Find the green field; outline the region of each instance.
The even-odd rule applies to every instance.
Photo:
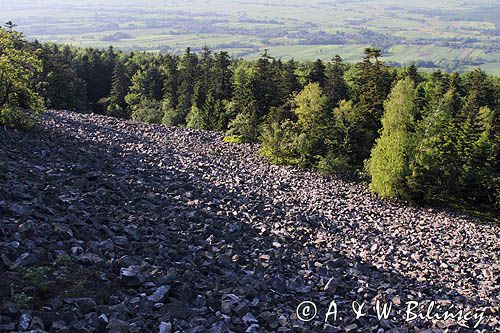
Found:
[[[385,60],[402,65],[412,62],[432,62],[431,67],[449,70],[464,70],[479,66],[492,73],[498,73],[500,60],[499,16],[500,2],[483,0],[471,2],[456,0],[433,1],[427,0],[411,0],[403,2],[390,0],[238,0],[234,1],[226,0],[123,1],[69,0],[63,3],[55,0],[21,0],[14,2],[0,1],[0,20],[12,20],[28,38],[69,44],[82,47],[106,47],[110,45],[125,50],[136,50],[181,53],[189,46],[198,51],[206,45],[215,50],[226,50],[235,57],[256,58],[267,48],[274,57],[286,59],[294,58],[302,60],[329,59],[337,53],[350,62],[362,59],[364,46],[374,46],[382,49]]]

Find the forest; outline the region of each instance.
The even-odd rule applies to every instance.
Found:
[[[0,29],[0,124],[27,128],[33,126],[45,108],[81,112],[92,112],[137,121],[225,132],[227,142],[261,142],[261,154],[277,164],[291,164],[328,173],[355,175],[369,179],[371,191],[383,197],[401,198],[421,203],[449,203],[469,205],[492,211],[500,209],[500,131],[499,127],[500,103],[500,79],[477,69],[463,74],[441,72],[423,73],[414,64],[403,68],[391,67],[380,60],[381,50],[366,47],[363,61],[353,64],[345,63],[339,55],[328,61],[303,62],[275,59],[267,50],[255,61],[233,59],[226,51],[212,52],[208,47],[197,53],[188,48],[183,55],[117,51],[113,49],[78,48],[50,43],[29,42],[10,25]]]

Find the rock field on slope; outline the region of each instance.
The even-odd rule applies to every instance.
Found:
[[[0,128],[0,331],[101,332],[471,332],[476,320],[405,320],[407,301],[419,301],[424,309],[431,300],[445,308],[481,311],[486,317],[476,331],[491,332],[499,330],[499,227],[452,211],[412,207],[400,202],[381,200],[370,194],[366,185],[304,171],[288,166],[273,166],[257,155],[258,146],[224,143],[220,134],[193,130],[135,123],[101,116],[51,111],[46,113],[38,129],[29,133]],[[318,315],[308,323],[297,319],[296,308],[302,301],[313,301]],[[379,320],[373,310],[376,300],[393,303],[391,318]],[[332,300],[338,305],[338,318],[325,324],[325,315]],[[352,301],[365,302],[366,315],[356,319],[351,308]]]

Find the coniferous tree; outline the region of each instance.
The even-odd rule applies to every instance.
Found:
[[[164,64],[165,78],[163,84],[163,94],[164,92],[162,103],[163,107],[164,115],[162,119],[162,123],[168,125],[173,125],[181,122],[177,119],[178,115],[177,111],[179,96],[179,84],[178,59],[177,57],[169,55],[164,56]]]
[[[231,60],[229,54],[226,52],[222,51],[218,53],[215,53],[214,57],[213,80],[213,95],[215,99],[220,100],[230,100],[232,96],[232,79]]]
[[[233,75],[231,59],[227,52],[222,51],[218,53],[215,53],[214,60],[214,65],[212,83],[212,90],[211,94],[213,98],[213,107],[215,120],[212,122],[214,126],[213,130],[223,131],[227,130],[231,115],[227,110],[227,107],[231,100],[233,93],[232,79]]]
[[[499,207],[500,133],[499,124],[500,80],[478,70],[462,75],[437,71],[431,74],[419,73],[413,64],[401,70],[391,69],[380,61],[380,49],[366,48],[364,61],[354,66],[343,64],[339,56],[326,66],[321,60],[311,63],[283,62],[273,59],[266,51],[258,61],[231,60],[226,51],[213,54],[206,47],[199,57],[188,49],[182,57],[141,53],[125,55],[113,50],[79,49],[35,42],[26,43],[18,32],[4,30],[0,33],[0,122],[18,124],[26,109],[41,110],[41,100],[34,90],[44,97],[47,107],[71,110],[101,112],[106,109],[110,115],[148,122],[157,122],[213,130],[225,130],[238,136],[235,141],[262,141],[262,154],[271,158],[274,163],[290,163],[311,166],[329,171],[359,170],[371,153],[372,157],[367,166],[372,176],[372,189],[384,196],[402,196],[420,200],[463,200],[473,204]],[[27,66],[16,67],[16,62],[27,62]],[[391,91],[392,82],[396,76],[399,80]],[[43,64],[43,71],[36,74],[39,64]]]
[[[89,48],[83,51],[78,56],[76,60],[76,69],[79,77],[83,79],[86,83],[87,89],[87,97],[91,110],[97,113],[104,113],[106,108],[101,99],[109,97],[111,91],[112,77],[115,57],[113,49],[111,48],[105,51]]]
[[[182,57],[179,64],[179,71],[178,69],[180,84],[179,82],[178,100],[178,104],[176,108],[174,116],[167,118],[167,124],[172,125],[178,125],[183,126],[187,124],[187,114],[191,111],[193,103],[193,98],[195,91],[195,85],[198,79],[199,71],[199,60],[197,55],[191,52],[190,48],[187,48],[185,53]]]
[[[201,107],[204,105],[208,95],[212,93],[213,87],[212,85],[214,81],[213,64],[213,57],[211,52],[208,47],[205,46],[199,60],[199,74],[195,83],[195,87],[193,95],[193,102],[197,107]]]
[[[123,118],[129,118],[130,115],[125,98],[127,96],[131,82],[130,78],[127,76],[125,62],[128,60],[125,58],[121,59],[117,59],[114,66],[112,80],[112,85],[109,100],[109,105],[107,109],[108,114],[112,116]]]
[[[132,108],[131,118],[136,121],[139,121],[149,123],[160,123],[162,119],[163,115],[163,110],[160,100],[143,98],[137,102],[139,103],[133,105]]]
[[[214,78],[213,69],[213,58],[210,50],[205,46],[199,62],[199,73],[198,80],[194,83],[195,85],[193,93],[193,101],[191,110],[187,116],[187,126],[190,127],[209,130],[213,130],[212,117],[213,117],[212,112],[214,110],[209,107],[207,109],[207,97],[212,95]],[[209,105],[213,106],[213,100],[211,100]]]
[[[486,106],[493,110],[496,106],[496,97],[492,82],[490,80],[484,71],[477,69],[465,75],[465,90],[467,93],[461,115],[462,119],[473,117],[477,114],[480,108]]]
[[[279,81],[279,87],[281,99],[285,100],[291,97],[294,93],[298,92],[301,88],[298,78],[296,74],[297,67],[297,63],[292,59],[284,63],[283,67],[281,71],[281,77]]]
[[[328,151],[327,155],[321,164],[321,169],[327,171],[342,172],[354,170],[356,166],[357,155],[355,156],[357,142],[357,138],[362,137],[365,129],[362,127],[363,121],[363,116],[351,101],[342,100],[339,104],[333,111],[333,124],[330,139],[328,143]]]
[[[409,189],[415,199],[422,201],[443,200],[452,195],[455,185],[459,175],[455,142],[456,142],[456,128],[455,117],[456,111],[460,106],[461,102],[455,87],[450,87],[449,91],[442,97],[438,96],[434,96],[438,101],[430,101],[429,106],[423,113],[423,117],[418,123],[417,128],[415,157],[410,166],[412,171],[409,180]],[[434,89],[440,90],[438,86],[434,85],[427,88]]]
[[[269,112],[271,107],[275,107],[280,105],[282,101],[280,100],[278,92],[278,86],[279,70],[277,67],[277,62],[268,55],[267,51],[259,58],[255,65],[255,69],[253,73],[253,91],[255,98],[255,103],[257,114],[256,113],[257,119],[260,123]]]
[[[500,144],[496,139],[493,132],[494,120],[495,115],[489,107],[485,106],[480,108],[477,119],[479,130],[479,138],[474,142],[469,164],[470,170],[466,177],[467,183],[466,190],[467,196],[463,196],[474,203],[483,204],[492,204],[496,209],[500,208],[500,176],[500,170],[498,167],[498,145]]]
[[[415,64],[412,64],[407,67],[404,68],[399,74],[399,79],[402,79],[406,77],[410,78],[414,83],[416,85],[417,85],[423,81],[422,77],[418,72],[417,68]]]
[[[329,64],[326,70],[326,77],[324,86],[324,90],[326,95],[328,99],[328,107],[332,108],[336,107],[341,100],[348,100],[348,89],[347,84],[344,78],[345,69],[345,65],[343,62],[341,57],[337,55],[333,60],[331,64]]]
[[[378,138],[372,152],[368,167],[371,178],[371,190],[383,197],[401,197],[407,195],[407,178],[410,174],[410,160],[413,155],[415,137],[414,132],[415,97],[415,90],[413,82],[410,78],[405,78],[397,83],[392,90],[387,100],[384,104],[385,111],[382,120],[382,130],[380,138]]]
[[[487,191],[484,186],[480,186],[481,180],[485,173],[479,170],[489,169],[490,164],[489,160],[495,157],[487,157],[495,154],[495,145],[490,145],[493,150],[486,154],[486,148],[489,144],[488,140],[483,140],[483,143],[479,144],[481,137],[491,138],[489,140],[494,140],[495,136],[495,115],[492,110],[498,110],[497,101],[493,84],[485,73],[478,69],[464,76],[466,96],[464,98],[463,106],[457,115],[457,126],[456,131],[458,135],[456,142],[457,152],[460,168],[460,176],[455,187],[457,197],[467,198],[468,200],[476,203],[485,201],[484,195]],[[483,134],[486,130],[489,134]]]
[[[312,65],[311,71],[308,77],[310,83],[318,83],[321,88],[324,88],[326,79],[325,72],[326,67],[321,59],[317,59]]]
[[[255,91],[255,82],[256,68],[252,64],[245,62],[241,62],[235,67],[233,78],[233,96],[231,101],[227,106],[228,116],[232,118],[228,125],[229,129],[228,134],[240,136],[246,140],[251,141],[256,141],[259,136],[259,117],[257,101],[257,97]]]
[[[56,44],[46,44],[39,47],[39,58],[42,62],[43,69],[38,78],[37,91],[44,97],[46,106],[53,109],[59,109],[83,112],[88,111],[88,105],[85,81],[79,77],[74,67],[73,60],[73,54],[68,45],[61,50]]]
[[[387,66],[379,60],[380,54],[380,50],[368,47],[365,51],[365,57],[363,61],[355,66],[351,83],[354,105],[361,115],[360,120],[364,129],[361,136],[357,138],[357,142],[355,146],[356,151],[353,152],[354,164],[361,168],[364,162],[370,155],[371,148],[378,136],[381,125],[381,119],[384,109],[384,102],[390,91],[393,77]]]
[[[159,65],[161,59],[154,58],[149,62],[142,66],[133,76],[131,80],[131,85],[128,93],[125,99],[131,110],[132,119],[137,120],[145,119],[143,121],[159,123],[162,118],[162,106],[161,102],[163,93],[163,84],[165,77],[161,67]],[[152,115],[147,115],[149,111]]]
[[[300,157],[296,145],[296,121],[289,112],[291,111],[288,105],[284,105],[278,108],[272,108],[263,125],[261,139],[262,143],[260,153],[263,156],[268,158],[273,164],[296,164],[300,163]]]
[[[188,117],[188,122],[187,126],[193,128],[197,128],[207,130],[221,130],[224,114],[224,108],[221,100],[216,100],[210,92],[208,96],[200,107],[193,105],[192,109]]]

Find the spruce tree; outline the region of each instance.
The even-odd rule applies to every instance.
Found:
[[[322,60],[321,59],[317,59],[312,65],[311,71],[308,77],[309,82],[312,83],[318,83],[321,88],[324,88],[326,79],[325,72],[326,67]]]
[[[199,60],[197,55],[191,52],[190,48],[187,48],[179,63],[178,74],[179,79],[178,100],[177,106],[173,109],[168,109],[162,121],[168,125],[174,125],[185,126],[187,123],[187,115],[192,109],[194,95],[199,73]]]
[[[156,58],[152,58],[151,61],[142,66],[132,77],[129,92],[125,98],[126,103],[129,105],[131,112],[132,119],[148,119],[148,122],[161,122],[162,115],[158,118],[158,110],[162,110],[161,103],[163,92],[163,84],[165,77],[159,64],[161,59]],[[151,112],[150,116],[145,113]]]
[[[109,101],[109,105],[107,110],[109,115],[122,118],[129,118],[130,116],[125,99],[126,95],[128,94],[128,90],[131,83],[130,79],[127,77],[125,63],[126,59],[117,59],[113,70],[112,83],[111,91]]]
[[[456,120],[455,115],[460,105],[460,97],[457,92],[455,87],[451,87],[447,93],[442,97],[434,96],[438,101],[430,101],[430,107],[423,111],[423,118],[417,123],[416,147],[413,161],[410,165],[411,169],[411,174],[409,178],[409,189],[414,199],[429,202],[435,200],[445,200],[453,194],[459,174],[456,147]],[[434,85],[434,89],[440,89]]]
[[[347,84],[344,78],[345,69],[345,65],[343,62],[341,57],[337,55],[333,60],[332,63],[327,66],[326,73],[326,78],[324,86],[324,90],[326,95],[328,99],[328,107],[332,109],[337,106],[340,101],[348,99],[348,89]]]
[[[333,111],[333,123],[331,140],[328,145],[328,154],[326,158],[323,162],[322,168],[326,170],[335,172],[353,170],[356,166],[356,157],[354,153],[356,152],[357,139],[363,136],[364,127],[362,127],[363,121],[363,116],[351,101],[342,100],[339,104]]]
[[[297,67],[297,63],[292,59],[283,64],[281,72],[281,77],[279,81],[279,88],[281,100],[285,101],[289,98],[295,93],[299,91],[301,88],[298,78],[296,74]]]
[[[253,79],[253,91],[255,98],[255,102],[257,113],[257,118],[259,122],[263,120],[265,116],[269,113],[271,107],[279,106],[282,102],[278,93],[279,70],[277,66],[277,62],[271,57],[270,57],[266,51],[257,61],[255,64],[255,69]]]
[[[494,87],[490,79],[482,69],[475,69],[475,70],[465,75],[464,79],[465,83],[465,88],[466,94],[464,106],[462,110],[461,115],[464,119],[476,115],[481,107],[486,106],[493,110],[497,105],[496,97]]]
[[[253,64],[246,62],[241,62],[236,65],[233,77],[233,94],[231,102],[227,106],[228,116],[231,120],[229,122],[228,134],[241,136],[245,140],[250,141],[254,141],[258,140],[259,134],[259,128],[260,118],[259,107],[262,107],[262,100],[260,105],[257,104],[258,97],[255,89],[257,70]]]
[[[354,107],[360,114],[359,121],[362,122],[361,127],[364,129],[356,139],[357,143],[354,147],[353,157],[353,161],[357,167],[362,167],[365,160],[369,158],[371,149],[379,133],[381,126],[381,119],[384,109],[384,102],[390,92],[393,76],[388,67],[378,59],[380,55],[380,51],[372,48],[365,49],[365,57],[363,61],[355,66],[350,74],[350,79],[352,95],[352,99],[355,103]]]
[[[162,102],[163,106],[164,114],[162,121],[163,124],[170,125],[174,125],[181,122],[176,119],[177,113],[179,86],[178,58],[170,55],[166,55],[164,59],[164,66],[165,78],[163,84],[163,98]]]
[[[213,71],[213,95],[216,100],[230,100],[232,96],[232,79],[231,60],[229,54],[224,51],[220,51],[222,52],[215,53],[213,62],[214,66]]]
[[[500,142],[496,141],[493,131],[494,127],[495,116],[493,111],[488,106],[480,108],[477,120],[480,133],[478,140],[474,143],[474,147],[471,158],[471,169],[469,177],[468,187],[469,191],[467,193],[472,202],[489,205],[493,208],[500,209],[500,171],[498,158],[498,154]]]
[[[53,109],[59,109],[82,112],[88,111],[87,91],[86,82],[79,77],[75,69],[72,50],[67,46],[62,49],[56,44],[43,44],[38,50],[38,56],[42,63],[43,70],[37,78],[37,91],[44,97],[46,106]]]

